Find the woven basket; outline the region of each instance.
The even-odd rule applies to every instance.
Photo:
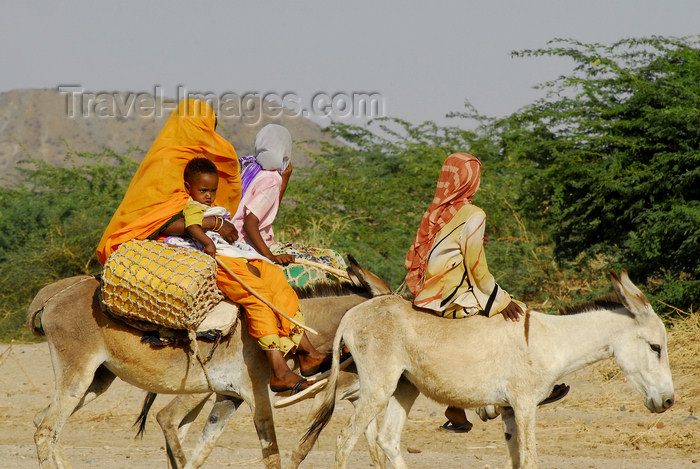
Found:
[[[156,324],[170,328],[193,330],[202,322],[205,317],[224,297],[217,287],[216,276],[217,268],[213,258],[201,252],[149,240],[131,240],[120,245],[118,249],[110,255],[105,264],[102,276],[102,294],[104,303],[113,314]]]

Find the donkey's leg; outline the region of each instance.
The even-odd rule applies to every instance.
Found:
[[[195,419],[212,393],[205,393],[203,394],[179,395],[157,413],[156,418],[164,435],[168,457],[168,463],[169,467],[178,469],[183,467],[188,463],[182,447],[182,442],[185,437],[190,425]]]
[[[385,458],[383,453],[377,442],[377,424],[376,419],[370,422],[365,432],[365,437],[367,441],[369,451],[374,469],[385,469]],[[297,469],[311,450],[317,440],[319,434],[317,432],[305,441],[301,441],[293,451],[290,461],[286,469]],[[318,408],[323,401],[319,399],[317,405],[314,401],[314,405],[309,413],[311,416],[315,415]],[[355,405],[357,398],[349,399],[352,404]],[[315,397],[322,398],[322,393]]]
[[[360,393],[355,410],[348,424],[340,433],[337,439],[336,458],[336,468],[341,469],[346,466],[347,460],[361,433],[365,432],[370,422],[376,419],[380,412],[385,409],[389,400],[396,390],[399,381],[405,369],[401,357],[405,352],[398,343],[367,340],[363,334],[346,325],[346,329],[342,333],[342,337],[354,358],[355,365],[358,372]],[[336,345],[338,340],[338,335],[336,335]],[[343,322],[347,320],[347,315]]]
[[[74,370],[65,370],[60,359],[56,357],[56,352],[52,351],[52,355],[56,379],[56,389],[52,402],[45,411],[35,433],[34,439],[41,468],[48,467],[51,460],[56,467],[62,467],[66,463],[62,459],[62,451],[55,455],[54,451],[57,446],[60,433],[68,418],[79,408],[87,402],[86,398],[96,373],[102,362],[93,357],[92,361],[81,363],[81,368]],[[100,394],[93,392],[90,401]]]
[[[261,445],[263,462],[266,469],[281,469],[281,459],[277,442],[275,429],[272,414],[272,408],[268,396],[268,401],[267,405],[263,404],[262,406],[258,403],[253,409],[253,416],[257,434]]]
[[[386,466],[386,458],[381,448],[378,443],[378,425],[376,417],[368,425],[364,433],[368,445],[368,449],[374,469],[384,469]]]
[[[268,387],[269,379],[269,370],[264,367],[264,373],[255,375],[249,385],[246,386],[242,384],[239,390],[241,397],[250,406],[257,434],[261,445],[263,462],[267,469],[281,469],[281,459],[277,442],[270,398]]]
[[[317,441],[319,433],[313,433],[307,440],[301,439],[297,444],[293,451],[289,462],[285,469],[297,469],[299,466],[305,459]],[[323,403],[324,393],[320,393],[313,397],[313,404],[311,409],[308,413],[309,418],[307,425],[313,420],[313,416],[316,415],[319,409]]]
[[[212,393],[206,393],[206,398],[204,394],[199,395],[201,401],[197,404],[197,397],[190,402],[190,406],[194,406],[190,412],[176,424],[177,432],[177,438],[179,443],[182,444],[185,440],[192,424],[200,413]]]
[[[94,400],[105,392],[111,385],[116,377],[116,375],[103,366],[100,366],[95,373],[93,380],[79,404],[73,411],[71,415],[73,414],[86,405]],[[57,442],[53,450],[53,456],[57,467],[69,467],[62,445]]]
[[[365,431],[367,427],[379,414],[386,406],[391,394],[388,395],[376,396],[365,398],[361,397],[353,414],[348,425],[342,430],[337,439],[336,460],[336,468],[341,469],[346,468],[347,458],[352,451],[360,435]]]
[[[532,469],[537,467],[537,458],[535,433],[536,411],[536,402],[531,405],[514,405],[515,421],[517,427],[518,447],[520,458],[520,468],[525,469]]]
[[[111,385],[117,376],[104,366],[99,366],[95,373],[93,380],[78,406],[74,411],[74,412],[78,410],[94,400],[104,393]]]
[[[74,410],[73,413],[77,412],[78,410],[94,400],[106,391],[113,382],[116,376],[102,365],[96,372],[94,378],[85,395],[79,404]],[[33,421],[36,428],[38,428],[50,406],[49,405],[36,414]]]
[[[61,446],[57,443],[53,450],[51,456],[54,467],[59,468],[65,467],[67,463],[67,459],[63,450]],[[33,421],[35,426],[37,429],[43,421],[45,416],[50,408],[51,408],[51,404],[50,404],[36,414]],[[39,452],[38,445],[37,447],[37,453]],[[43,464],[39,463],[43,468]],[[36,441],[36,434],[35,436],[35,443]]]
[[[386,467],[385,458],[380,448],[377,443],[377,423],[375,418],[368,426],[364,434],[368,444],[368,448],[374,469],[383,469]],[[287,469],[297,469],[311,450],[318,438],[318,434],[316,434],[304,442],[300,442],[294,450],[291,457],[290,463],[287,465]],[[317,409],[315,405],[309,413],[311,416],[315,415]],[[351,400],[351,403],[355,404],[355,400]]]
[[[513,411],[512,407],[507,406],[502,408],[499,408],[502,420],[506,446],[507,450],[507,457],[505,467],[518,468],[521,466],[521,462],[519,450],[518,437],[518,429],[516,425],[515,415]]]
[[[388,370],[375,367],[360,381],[360,394],[355,411],[350,420],[349,424],[343,429],[338,437],[336,456],[336,468],[344,468],[348,457],[355,445],[360,435],[366,430],[368,426],[386,406],[395,390],[403,370]]]
[[[400,447],[400,440],[401,434],[411,408],[420,393],[416,387],[403,378],[399,382],[397,388],[389,402],[383,419],[378,438],[378,443],[395,468],[400,469],[408,468],[401,454]]]
[[[339,376],[336,400],[339,401],[345,399],[351,402],[354,406],[359,396],[359,381],[356,373],[342,371]],[[319,433],[313,433],[308,439],[299,441],[292,453],[287,469],[297,469],[307,456],[317,441]],[[324,397],[324,393],[320,393],[313,397],[313,404],[311,409],[308,413],[309,417],[309,425],[323,403]],[[376,423],[368,426],[368,432],[374,429],[374,434],[370,435],[366,434],[370,448],[370,454],[374,453],[379,453],[376,443]],[[378,469],[383,467],[374,465]],[[373,463],[375,459],[373,455]]]
[[[193,451],[190,459],[185,469],[195,469],[201,467],[209,456],[215,445],[233,414],[244,401],[237,397],[221,395],[217,394],[215,403],[209,415],[198,444]]]

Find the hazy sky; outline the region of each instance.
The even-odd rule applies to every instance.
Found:
[[[158,84],[166,96],[176,97],[179,88],[214,93],[293,93],[307,106],[318,93],[350,95],[356,92],[378,93],[383,99],[384,113],[414,121],[434,120],[445,124],[444,114],[461,110],[467,98],[484,114],[505,115],[532,101],[539,94],[531,87],[569,70],[564,59],[538,58],[518,59],[509,57],[512,50],[543,47],[554,37],[572,38],[585,42],[610,43],[622,38],[658,35],[681,37],[700,33],[700,0],[588,0],[566,1],[545,0],[395,1],[201,1],[144,2],[140,1],[0,1],[0,92],[21,88],[55,88],[61,85],[78,85],[91,92],[126,90],[151,92]]]

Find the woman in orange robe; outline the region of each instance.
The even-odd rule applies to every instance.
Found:
[[[241,184],[239,162],[233,146],[216,132],[216,118],[214,112],[206,102],[193,100],[181,101],[167,121],[137,170],[120,205],[110,222],[97,248],[97,258],[103,265],[111,253],[123,242],[133,239],[151,239],[160,234],[179,235],[186,234],[181,213],[188,199],[183,180],[184,167],[193,157],[206,157],[216,165],[219,175],[216,203],[235,214],[241,195]],[[301,391],[314,384],[289,370],[284,357],[289,352],[297,352],[303,376],[310,376],[329,367],[330,356],[315,350],[302,330],[282,317],[250,293],[221,267],[218,266],[217,280],[219,287],[228,298],[244,307],[250,334],[258,340],[272,366],[271,389],[276,392],[290,390]],[[287,282],[280,268],[261,260],[250,260],[227,257],[219,257],[238,277],[289,316],[301,320],[297,295]],[[227,220],[219,232],[229,243],[237,239],[237,232]],[[204,230],[214,229],[215,217],[207,217],[202,224]]]

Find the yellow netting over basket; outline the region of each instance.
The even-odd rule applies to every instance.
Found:
[[[103,301],[111,312],[117,315],[149,322],[175,329],[194,330],[211,310],[224,298],[217,286],[216,277],[216,264],[213,258],[201,252],[149,240],[131,240],[120,245],[118,249],[110,255],[105,264],[102,276],[102,289]]]

